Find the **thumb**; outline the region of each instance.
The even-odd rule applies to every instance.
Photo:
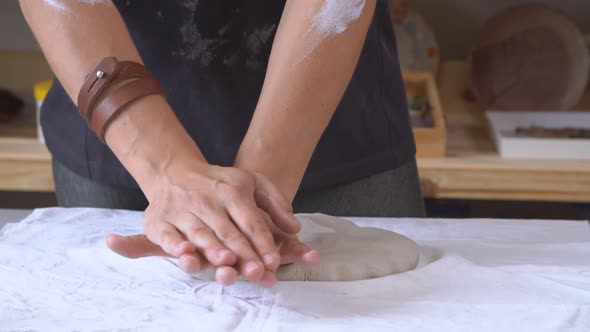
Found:
[[[160,248],[161,247],[151,242],[145,235],[122,236],[110,234],[106,240],[107,246],[114,252],[124,257],[134,259],[153,256],[172,257]]]
[[[255,174],[256,186],[255,196],[256,204],[270,216],[274,224],[281,230],[289,234],[297,234],[301,229],[301,224],[294,216],[291,204],[272,182],[262,174]]]
[[[290,238],[285,240],[280,249],[281,261],[281,265],[293,263],[300,264],[306,266],[313,266],[319,264],[320,260],[320,253],[317,251],[310,248],[305,244],[301,242],[296,238]]]

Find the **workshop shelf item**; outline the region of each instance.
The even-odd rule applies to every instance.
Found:
[[[500,156],[504,158],[528,158],[590,160],[590,116],[590,112],[491,112],[485,112],[491,124],[492,131]]]
[[[40,115],[42,104],[48,93],[52,85],[52,80],[47,80],[37,83],[34,88],[34,95],[36,102],[37,109],[36,116],[37,138],[40,143],[45,144],[44,136],[42,130],[40,122]]]
[[[445,120],[437,86],[432,74],[427,72],[404,72],[403,77],[406,91],[411,109],[411,100],[417,97],[422,98],[427,101],[428,113],[429,120],[426,122],[431,122],[432,126],[414,127],[413,132],[417,150],[417,157],[444,157],[446,153],[446,142],[447,136]]]

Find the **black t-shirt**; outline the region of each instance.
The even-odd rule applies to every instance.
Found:
[[[123,0],[115,2],[147,67],[162,84],[171,107],[211,164],[231,166],[251,120],[261,89],[272,44],[285,2],[277,0],[202,0],[146,1]],[[311,190],[339,183],[344,183],[398,167],[414,158],[415,151],[393,32],[386,0],[379,0],[374,18],[368,33],[360,60],[345,94],[315,151],[302,183],[302,190]],[[137,188],[137,184],[110,150],[89,130],[57,79],[43,105],[42,122],[47,144],[55,159],[80,175],[106,185]]]

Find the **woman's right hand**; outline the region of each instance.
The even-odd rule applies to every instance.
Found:
[[[288,201],[270,181],[260,174],[253,174],[236,168],[213,166],[200,161],[170,166],[155,179],[151,183],[146,194],[149,200],[149,205],[144,214],[143,223],[145,234],[148,240],[162,249],[165,254],[179,258],[181,268],[188,273],[200,272],[210,264],[218,268],[216,272],[216,280],[224,284],[232,283],[239,274],[248,280],[270,285],[276,280],[274,273],[281,262],[281,258],[268,222],[269,216],[275,226],[283,232],[295,235],[300,229],[300,224],[294,216]],[[110,237],[108,241],[110,247],[116,252],[128,257],[144,257],[148,246],[144,242],[131,240],[135,245],[125,244],[122,237]]]

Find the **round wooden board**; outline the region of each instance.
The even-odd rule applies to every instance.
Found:
[[[532,5],[511,8],[499,14],[487,23],[474,42],[469,59],[471,81],[474,92],[478,99],[487,109],[528,111],[543,110],[567,110],[576,106],[586,89],[590,70],[590,57],[583,35],[575,24],[561,12],[547,7]]]

